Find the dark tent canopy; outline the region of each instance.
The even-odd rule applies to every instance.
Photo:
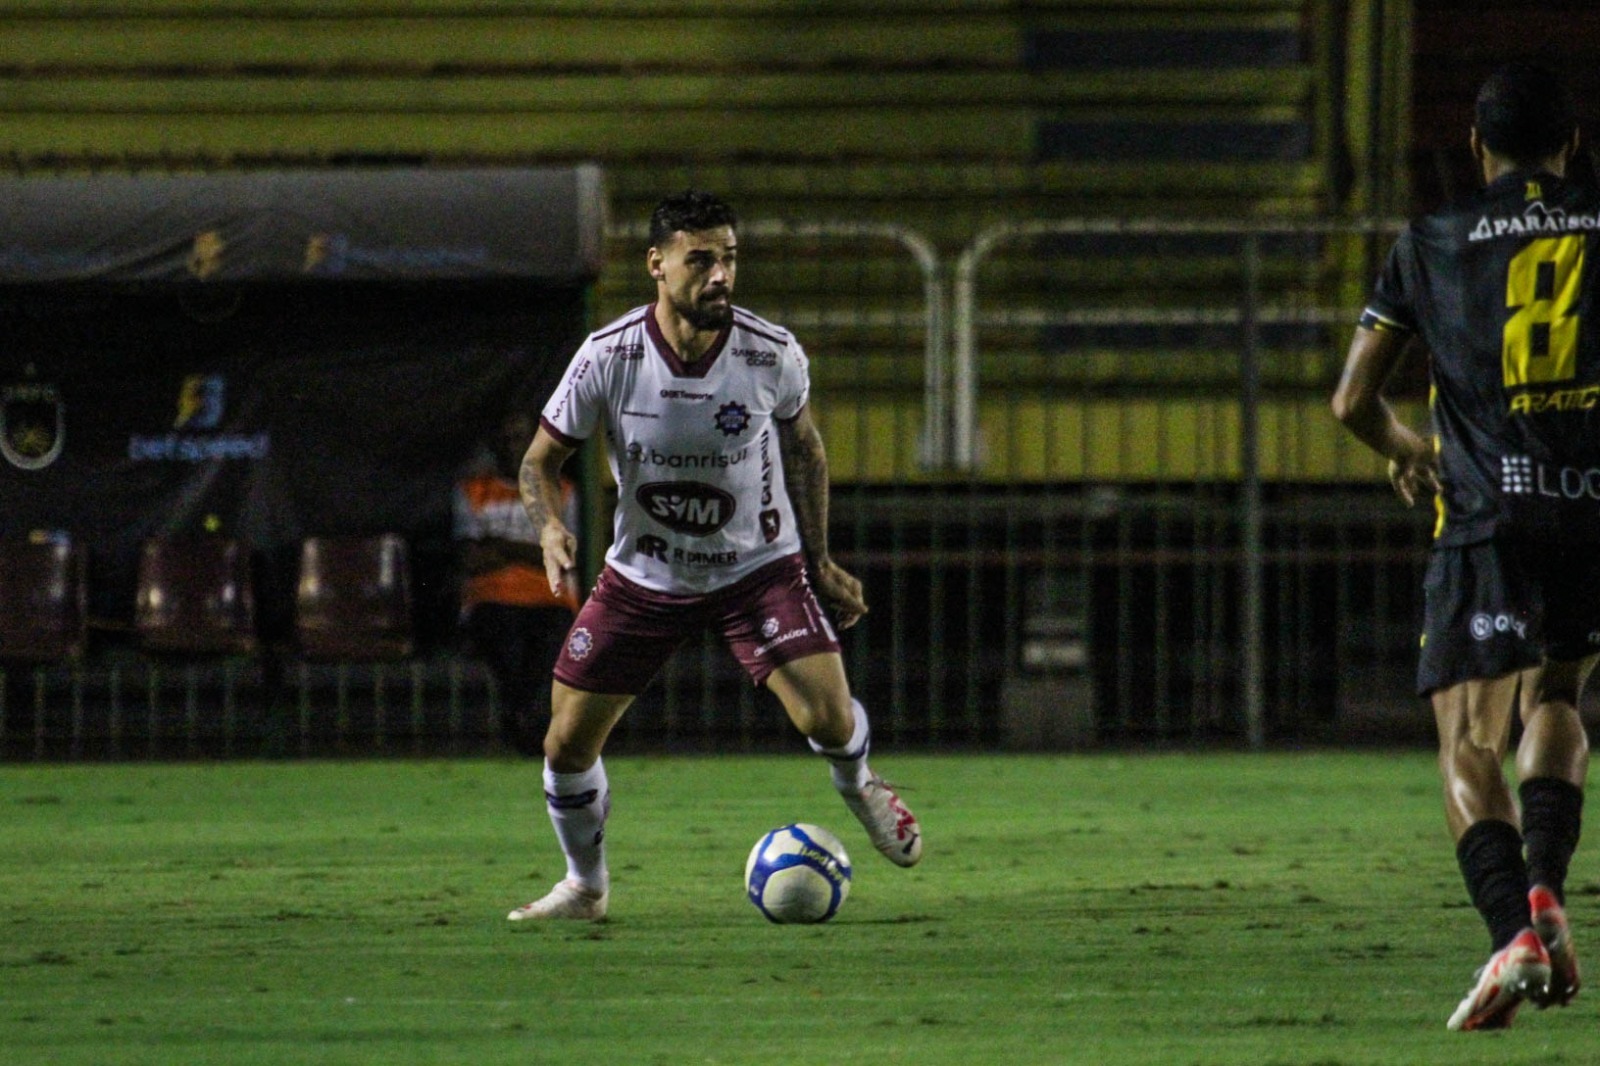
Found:
[[[594,279],[600,269],[604,201],[597,167],[560,168],[297,171],[181,176],[105,175],[74,177],[22,177],[0,180],[0,284],[99,282],[450,280],[521,279],[562,286]]]
[[[596,167],[551,169],[354,170],[181,176],[122,175],[0,179],[0,537],[73,537],[90,548],[92,607],[113,622],[131,613],[134,565],[142,541],[155,533],[219,532],[245,540],[264,562],[264,620],[285,609],[280,595],[301,539],[317,534],[399,532],[413,544],[423,596],[434,587],[445,616],[451,490],[457,473],[512,404],[537,410],[587,328],[588,293],[601,265],[604,200]]]

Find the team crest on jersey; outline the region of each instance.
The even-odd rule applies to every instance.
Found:
[[[567,643],[567,651],[570,658],[577,661],[583,660],[593,649],[593,636],[586,627],[579,627],[572,632]]]
[[[750,415],[748,409],[742,404],[735,402],[722,405],[718,410],[714,419],[716,426],[727,436],[736,436],[743,433],[748,428],[750,421]]]

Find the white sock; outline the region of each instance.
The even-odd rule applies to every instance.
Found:
[[[867,757],[870,746],[870,727],[867,715],[861,703],[852,697],[851,703],[854,714],[854,725],[851,737],[844,746],[833,748],[824,748],[815,741],[808,738],[808,743],[813,750],[829,758],[832,780],[836,789],[842,792],[857,792],[867,784],[871,777],[867,764]]]
[[[608,781],[602,761],[598,759],[592,767],[579,773],[556,773],[545,763],[543,778],[549,816],[567,863],[568,878],[595,892],[606,891],[610,883],[604,853],[604,825],[609,813],[610,801]]]

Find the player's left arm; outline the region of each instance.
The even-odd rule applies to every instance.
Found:
[[[814,578],[822,598],[835,613],[840,628],[852,627],[868,609],[863,596],[861,582],[831,559],[828,544],[829,483],[826,450],[808,404],[792,419],[778,421],[780,452],[783,464],[785,485],[795,514],[801,538],[812,564]]]
[[[1394,489],[1409,507],[1424,495],[1439,492],[1437,458],[1432,442],[1401,422],[1381,393],[1385,384],[1401,363],[1411,332],[1362,326],[1356,329],[1340,381],[1330,402],[1334,414],[1358,439],[1389,460],[1389,478]]]

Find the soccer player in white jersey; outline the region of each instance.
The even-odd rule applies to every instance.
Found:
[[[576,448],[603,425],[619,495],[613,541],[594,589],[576,617],[554,669],[551,722],[544,742],[547,809],[567,863],[567,876],[544,897],[510,912],[511,921],[548,918],[601,919],[608,912],[609,880],[603,841],[610,796],[601,752],[610,730],[679,644],[707,626],[720,636],[755,681],[771,689],[813,749],[830,759],[833,783],[880,853],[901,867],[917,863],[922,851],[921,827],[894,790],[867,766],[870,731],[865,710],[851,695],[827,607],[844,629],[867,611],[859,581],[830,558],[827,539],[828,479],[824,445],[808,408],[807,356],[790,332],[732,304],[737,261],[736,215],[729,204],[692,189],[661,201],[652,215],[646,268],[656,284],[656,298],[587,338],[546,406],[520,472],[521,495],[537,529],[552,590],[574,579],[577,539],[561,519],[560,469]]]

